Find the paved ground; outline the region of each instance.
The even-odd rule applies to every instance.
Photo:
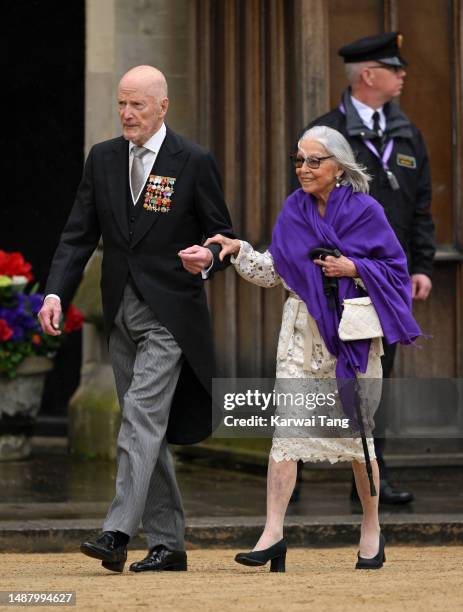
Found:
[[[79,461],[65,453],[65,446],[36,447],[31,460],[0,463],[0,550],[7,552],[71,552],[77,549],[79,542],[98,532],[114,492],[115,465],[111,462],[93,461]],[[254,464],[255,472],[238,468],[229,457],[226,461],[209,453],[201,458],[183,457],[177,461],[178,477],[183,496],[187,519],[187,542],[199,548],[249,547],[257,540],[264,521],[266,481],[265,470]],[[442,466],[409,465],[399,470],[392,467],[390,476],[400,479],[401,484],[415,492],[416,501],[404,507],[385,506],[381,507],[381,522],[387,539],[392,544],[430,545],[463,543],[463,470],[454,457],[448,457]],[[290,505],[286,523],[286,534],[292,546],[352,545],[357,541],[361,509],[359,504],[352,504],[349,500],[351,477],[349,466],[339,464],[328,468],[305,466],[300,501]],[[133,541],[134,547],[143,546],[143,538]],[[434,464],[440,457],[431,457]]]
[[[15,461],[0,463],[0,520],[23,520],[65,518],[72,519],[103,518],[114,495],[115,477],[115,466],[113,462],[93,461],[79,461],[66,453],[36,453],[29,461]],[[255,516],[265,513],[266,480],[264,471],[254,474],[241,470],[219,468],[214,465],[184,459],[177,462],[177,474],[186,512],[188,518],[204,517]],[[414,492],[416,501],[406,506],[386,506],[381,510],[386,514],[408,515],[431,513],[463,514],[463,468],[458,465],[451,467],[426,467],[397,470],[391,469],[391,478],[400,478],[400,485]],[[328,470],[306,465],[303,472],[303,481],[300,502],[289,507],[288,516],[321,517],[343,515],[360,515],[360,505],[350,503],[351,472],[349,464],[338,464]]]
[[[123,575],[106,572],[98,567],[98,562],[78,554],[1,554],[0,590],[52,590],[77,591],[77,610],[136,610],[145,608],[170,612],[219,612],[237,611],[290,612],[302,610],[357,612],[361,610],[378,612],[419,611],[463,611],[463,547],[393,547],[386,548],[387,562],[381,571],[354,571],[355,549],[289,549],[286,574],[271,574],[263,568],[245,568],[234,563],[232,550],[194,550],[189,552],[190,570],[186,573],[134,574],[126,571]],[[141,551],[130,551],[129,562],[140,558]]]

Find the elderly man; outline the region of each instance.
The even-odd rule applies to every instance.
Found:
[[[431,277],[435,250],[434,239],[434,226],[430,212],[431,198],[431,183],[428,157],[421,133],[392,100],[401,94],[406,73],[404,67],[406,63],[399,53],[403,37],[395,31],[360,39],[340,49],[339,54],[344,60],[349,87],[343,94],[341,103],[337,108],[313,121],[308,127],[316,125],[326,125],[339,131],[347,138],[359,162],[365,165],[372,178],[370,194],[383,205],[388,219],[407,256],[411,276],[413,300],[426,300],[432,288]],[[396,490],[389,484],[383,455],[384,445],[384,432],[375,440],[375,448],[381,475],[380,500],[384,503],[403,504],[412,501],[413,496],[410,492]],[[382,361],[384,378],[391,375],[396,345],[384,346],[385,353]],[[376,417],[385,421],[384,405]],[[294,181],[294,190],[299,185]],[[354,497],[356,490],[354,486],[352,490]]]
[[[142,523],[149,545],[147,558],[131,565],[131,571],[162,570],[187,570],[187,560],[184,548],[184,514],[168,443],[189,444],[205,438],[214,427],[210,396],[210,385],[213,372],[213,351],[211,329],[202,278],[225,266],[213,254],[221,247],[203,248],[200,244],[203,238],[220,233],[231,235],[231,222],[223,196],[219,174],[214,159],[207,151],[170,130],[163,121],[169,105],[165,76],[153,66],[138,66],[127,72],[119,83],[117,100],[123,136],[97,144],[90,150],[74,205],[53,260],[46,288],[47,296],[39,315],[43,330],[52,335],[58,335],[61,311],[70,301],[77,287],[85,266],[102,235],[104,248],[101,284],[105,327],[122,415],[121,429],[118,438],[118,466],[115,497],[109,509],[100,536],[81,545],[81,552],[100,561],[107,570],[122,572],[126,561],[128,541]],[[178,252],[193,244],[187,251],[192,261],[183,266]]]

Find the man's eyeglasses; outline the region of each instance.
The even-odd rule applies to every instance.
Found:
[[[299,154],[295,153],[290,155],[290,157],[295,168],[301,168],[305,162],[310,169],[318,169],[322,161],[335,157],[332,155],[321,157],[317,157],[309,156],[305,158]]]

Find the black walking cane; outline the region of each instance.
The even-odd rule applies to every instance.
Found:
[[[365,460],[366,469],[370,487],[370,496],[376,496],[377,494],[373,479],[372,469],[368,446],[365,431],[363,419],[360,406],[360,397],[358,391],[358,382],[356,380],[354,390],[354,398],[357,420],[359,425],[362,444]],[[336,277],[326,277],[322,268],[321,269],[324,294],[328,301],[328,306],[329,310],[336,309],[340,317],[341,315],[341,310],[339,302],[338,287],[338,281]],[[341,252],[337,249],[331,249],[319,247],[310,251],[309,256],[311,260],[318,259],[325,260],[327,256],[332,256],[337,258],[341,257]]]

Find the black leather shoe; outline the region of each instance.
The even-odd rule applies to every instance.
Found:
[[[300,482],[296,482],[296,483],[289,501],[289,504],[298,503],[300,500],[301,489],[301,485]]]
[[[403,491],[393,488],[391,484],[386,480],[380,480],[380,495],[379,499],[380,503],[400,505],[408,504],[414,500],[414,496],[411,492]]]
[[[287,550],[287,546],[285,540],[283,539],[266,549],[258,551],[252,551],[244,553],[238,553],[235,557],[235,562],[248,566],[261,566],[266,564],[269,560],[271,561],[270,572],[285,572],[285,562]]]
[[[384,536],[380,533],[379,540],[379,549],[377,555],[372,558],[362,558],[358,552],[358,560],[356,564],[355,569],[380,569],[383,565],[386,560],[385,551],[385,540]]]
[[[414,497],[412,493],[407,491],[401,491],[394,488],[386,479],[380,481],[380,492],[379,501],[384,504],[403,505],[407,504],[413,501]],[[351,488],[350,499],[353,502],[360,502],[355,483],[354,481]]]
[[[303,462],[298,460],[297,465],[297,475],[295,485],[291,496],[288,504],[299,503],[300,499],[302,484],[302,476]]]
[[[185,551],[173,551],[168,549],[163,545],[158,545],[151,549],[146,557],[142,560],[131,564],[129,570],[134,572],[151,571],[187,571],[187,556]]]
[[[127,558],[127,547],[126,543],[122,544],[119,543],[117,536],[114,532],[103,532],[96,540],[92,541],[83,542],[80,547],[80,551],[84,554],[102,561],[102,566],[109,570],[117,572],[122,572]]]
[[[358,494],[358,493],[355,482],[353,479],[351,486],[350,497],[350,501],[352,502],[359,503],[360,501]]]

